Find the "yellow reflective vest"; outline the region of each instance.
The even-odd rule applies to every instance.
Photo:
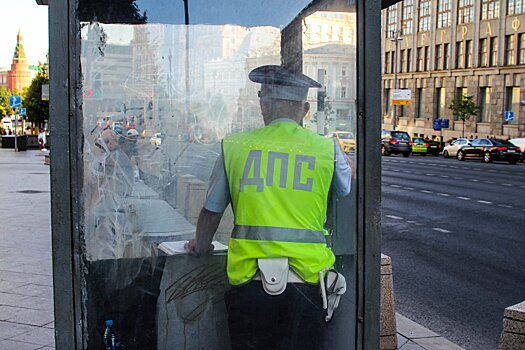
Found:
[[[323,227],[326,214],[327,200],[334,171],[334,144],[332,139],[319,136],[295,123],[284,121],[278,121],[257,130],[232,134],[223,140],[224,163],[228,180],[235,220],[235,225],[229,245],[227,272],[231,285],[238,285],[248,282],[257,271],[257,258],[288,257],[290,267],[306,282],[319,283],[319,272],[333,265],[335,258],[331,250],[327,247],[325,238],[326,232]]]

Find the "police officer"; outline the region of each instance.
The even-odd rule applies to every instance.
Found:
[[[324,274],[334,263],[336,257],[326,245],[324,224],[330,187],[342,197],[350,192],[352,169],[337,143],[332,139],[319,136],[299,125],[309,109],[307,99],[308,89],[322,87],[319,83],[302,74],[295,74],[280,66],[270,65],[256,68],[248,75],[251,81],[262,84],[259,96],[265,128],[228,135],[222,142],[222,153],[214,166],[205,203],[198,220],[195,239],[188,242],[186,247],[190,254],[201,255],[209,253],[212,248],[211,242],[224,211],[231,201],[235,224],[229,244],[227,264],[227,274],[232,287],[225,295],[232,349],[317,349],[323,347],[323,334],[326,323],[320,293],[319,283]]]

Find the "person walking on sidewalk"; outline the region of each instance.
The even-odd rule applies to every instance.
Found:
[[[46,146],[46,133],[44,129],[40,129],[40,131],[38,135],[38,140],[39,146],[41,151],[47,151]]]
[[[229,244],[227,264],[227,274],[232,287],[225,296],[232,349],[302,349],[323,347],[323,332],[327,325],[320,290],[326,271],[333,266],[336,257],[327,246],[323,226],[326,215],[330,187],[343,197],[350,192],[352,168],[336,141],[315,134],[299,125],[311,106],[306,101],[308,89],[322,87],[319,83],[302,74],[295,74],[278,65],[255,68],[249,75],[251,81],[262,84],[259,92],[260,106],[265,126],[255,130],[233,134],[223,139],[222,152],[214,166],[206,199],[198,219],[195,239],[189,241],[186,247],[189,253],[198,256],[207,254],[212,250],[211,243],[224,211],[231,201],[235,224]],[[342,284],[337,291],[345,292]]]

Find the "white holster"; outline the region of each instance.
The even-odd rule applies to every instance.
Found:
[[[288,280],[289,269],[288,258],[284,257],[285,258],[272,258],[258,259],[259,275],[263,288],[268,295],[277,295],[281,294],[285,291]],[[257,279],[257,275],[256,277],[253,279]]]
[[[321,291],[323,302],[323,309],[327,310],[327,314],[324,321],[329,322],[331,319],[336,308],[337,309],[339,304],[340,298],[346,291],[346,280],[343,275],[334,270],[328,270],[323,278],[323,271],[320,272],[320,281]]]

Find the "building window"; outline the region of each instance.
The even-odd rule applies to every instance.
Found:
[[[481,19],[484,20],[498,18],[499,16],[499,4],[500,0],[482,0],[481,13]]]
[[[491,114],[491,110],[490,106],[491,102],[491,88],[490,88],[485,87],[480,89],[480,114],[479,112],[481,122],[490,122]]]
[[[438,0],[437,9],[437,28],[440,28],[449,27],[451,23],[451,0]]]
[[[424,54],[425,58],[424,63],[424,71],[428,71],[429,70],[430,58],[429,50],[429,46],[426,46],[424,49]]]
[[[520,87],[508,87],[507,90],[507,96],[506,111],[513,111],[515,120],[517,119],[519,115],[520,99]]]
[[[456,88],[455,98],[457,99],[458,98],[463,96],[467,96],[467,92],[468,92],[467,88],[463,87],[458,87],[460,88]],[[453,116],[454,120],[458,120],[458,116],[456,115]]]
[[[391,62],[390,68],[390,72],[393,73],[396,71],[397,60],[397,56],[395,52],[391,52],[391,59],[390,64]]]
[[[431,0],[421,0],[419,4],[419,31],[429,31],[430,29],[431,13]]]
[[[417,99],[418,97],[417,104],[418,102],[417,109],[417,113],[416,118],[423,118],[425,115],[425,102],[424,89],[422,88],[418,88],[417,91]]]
[[[461,41],[456,43],[456,68],[464,68],[465,58],[465,42]]]
[[[345,66],[343,66],[341,72],[341,74],[343,77],[347,75],[347,67]]]
[[[492,66],[497,66],[498,62],[498,37],[491,37],[490,40],[490,45],[489,50],[490,48],[489,55],[489,61],[490,59],[489,65]]]
[[[394,38],[396,34],[397,30],[398,14],[398,4],[391,6],[387,9],[387,37],[390,38]]]
[[[446,89],[444,88],[437,88],[436,91],[436,118],[441,119],[445,117],[446,99]]]
[[[489,61],[488,42],[489,38],[482,38],[481,40],[480,38],[479,52],[479,56],[480,66],[482,67],[486,67],[489,65]]]
[[[507,5],[507,14],[510,15],[520,14],[525,13],[525,1],[523,0],[508,0]]]
[[[516,61],[515,60],[514,39],[514,35],[508,35],[506,36],[505,37],[505,64],[508,65],[514,65]]]
[[[346,98],[347,90],[347,88],[345,87],[341,87],[341,91],[340,96],[342,98]]]
[[[441,70],[442,68],[442,45],[436,45],[435,48],[435,70]]]
[[[402,33],[405,35],[409,35],[413,33],[413,9],[414,5],[413,0],[404,0],[402,3],[403,8],[402,13],[402,19],[401,23]]]
[[[391,102],[390,98],[391,90],[389,89],[385,89],[384,92],[385,110],[384,108],[385,112],[386,115],[390,115],[391,111]]]
[[[389,74],[391,72],[389,71],[390,65],[390,61],[391,59],[390,52],[385,52],[385,56],[384,71],[385,74]]]
[[[472,40],[467,40],[465,43],[465,57],[466,61],[465,63],[465,67],[468,68],[472,67]]]
[[[445,43],[444,46],[443,64],[443,69],[449,69],[450,48],[450,44],[449,43]]]
[[[411,50],[413,49],[407,49],[406,67],[406,71],[409,72],[411,71]]]
[[[399,72],[403,72],[405,70],[406,60],[406,56],[407,50],[401,50],[400,58],[401,58],[399,70]]]
[[[459,0],[458,9],[458,24],[462,24],[469,23],[473,22],[473,18],[474,10],[473,4],[474,0]]]
[[[518,64],[523,65],[521,64],[525,64],[525,33],[521,33],[520,32],[519,37],[518,46],[519,44],[518,51]]]
[[[417,58],[416,56],[417,63],[417,67],[416,71],[423,71],[424,67],[424,54],[423,49],[422,47],[418,47],[417,50]]]

